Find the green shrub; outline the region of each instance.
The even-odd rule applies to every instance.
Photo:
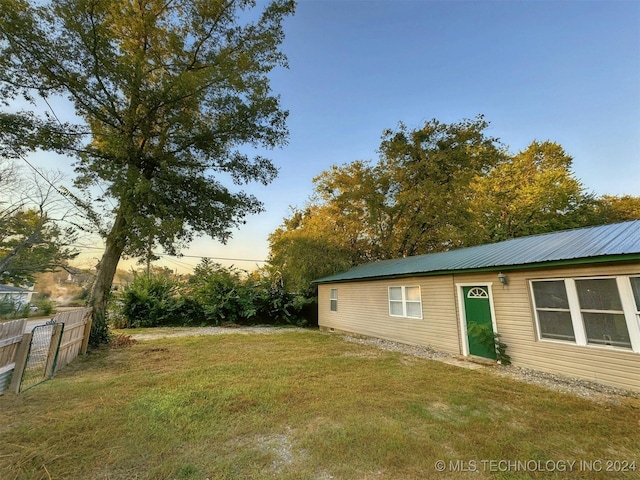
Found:
[[[125,285],[116,301],[119,305],[119,312],[115,315],[121,319],[115,321],[122,328],[152,327],[156,326],[177,325],[181,324],[181,319],[175,318],[175,312],[178,306],[177,289],[177,283],[167,276],[152,273],[148,275],[144,274],[135,274],[132,283]]]
[[[279,324],[303,326],[307,323],[304,312],[313,301],[286,291],[281,284],[255,274],[245,279],[242,271],[234,268],[226,268],[204,259],[187,283],[183,284],[165,273],[135,274],[133,280],[122,288],[120,293],[111,300],[110,323],[115,328],[126,328],[168,326],[195,326],[233,324],[245,325],[256,324]]]
[[[4,317],[8,317],[13,315],[16,311],[16,306],[15,302],[11,299],[7,299],[3,298],[0,302],[0,316]]]
[[[183,294],[181,294],[177,299],[174,311],[174,318],[176,323],[183,326],[204,326],[207,324],[202,307],[199,302]]]
[[[54,312],[56,304],[48,298],[42,298],[35,302],[35,305],[38,309],[38,313],[42,315],[47,316]]]
[[[261,293],[256,298],[256,316],[261,320],[260,323],[266,323],[304,326],[308,323],[303,313],[307,304],[314,301],[301,296],[287,291],[279,284],[267,284],[264,282],[255,286],[255,289]]]
[[[246,324],[250,318],[255,316],[256,311],[252,292],[243,285],[240,276],[241,272],[233,268],[224,268],[220,265],[209,261],[205,259],[196,267],[188,285],[191,298],[201,306],[207,324],[218,325],[225,323],[231,323]]]
[[[234,268],[226,268],[205,259],[201,264],[197,266],[192,277],[189,282],[189,291],[195,301],[201,305],[207,323],[217,325],[225,323],[245,324],[276,324],[302,325],[306,322],[300,313],[308,300],[286,291],[283,286],[269,278],[263,278],[255,276],[246,279],[242,278],[242,271]]]
[[[0,302],[0,318],[8,319],[21,318],[27,318],[30,313],[30,305],[21,303],[16,301],[12,299],[2,299]]]

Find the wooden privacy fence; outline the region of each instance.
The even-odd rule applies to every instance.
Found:
[[[0,394],[7,389],[13,373],[15,365],[15,359],[18,348],[23,338],[23,334],[26,327],[27,319],[20,319],[0,324]]]
[[[86,353],[91,325],[91,308],[83,308],[57,314],[48,324],[36,326],[29,332],[24,332],[26,325],[26,319],[0,324],[0,394],[6,390],[18,392],[52,377],[56,371],[68,364],[80,354]]]
[[[80,353],[85,354],[88,346],[89,335],[91,326],[91,308],[85,308],[57,314],[54,318],[55,322],[64,324],[64,327],[61,340],[56,367],[56,371],[65,366],[77,357]]]

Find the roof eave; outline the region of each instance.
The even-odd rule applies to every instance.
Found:
[[[640,253],[632,253],[630,254],[608,255],[559,260],[510,265],[498,265],[475,268],[461,269],[451,269],[437,270],[425,272],[413,272],[401,274],[395,274],[357,277],[338,279],[333,280],[329,277],[313,281],[316,284],[343,283],[363,281],[417,277],[447,275],[473,273],[490,272],[499,270],[505,271],[557,267],[587,264],[615,263],[624,262],[640,261]]]

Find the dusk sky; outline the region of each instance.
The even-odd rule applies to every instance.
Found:
[[[249,186],[245,189],[263,201],[267,212],[251,217],[226,246],[207,238],[194,242],[187,255],[265,260],[269,254],[267,238],[290,212],[289,206],[302,207],[312,192],[312,179],[330,166],[358,160],[376,160],[382,131],[402,123],[414,130],[433,118],[449,124],[482,114],[491,124],[487,134],[500,138],[513,154],[527,147],[534,140],[559,142],[574,160],[574,173],[587,189],[599,195],[640,195],[640,1],[554,1],[300,0],[296,15],[285,22],[284,52],[288,55],[290,68],[274,71],[271,86],[289,112],[290,137],[288,146],[268,153],[280,170],[279,178],[269,186]],[[71,169],[69,160],[43,154],[31,157],[38,167]],[[190,269],[200,261],[196,258],[168,259],[163,263],[172,268]],[[257,262],[219,262],[251,270]],[[54,107],[62,117],[64,105]],[[100,257],[102,251],[96,250],[92,257]]]

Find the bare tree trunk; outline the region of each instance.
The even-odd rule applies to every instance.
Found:
[[[107,237],[105,250],[97,268],[97,272],[88,303],[93,309],[93,320],[90,337],[90,345],[95,346],[108,342],[107,306],[116,269],[126,244],[126,220],[122,214],[118,213],[111,231]]]

